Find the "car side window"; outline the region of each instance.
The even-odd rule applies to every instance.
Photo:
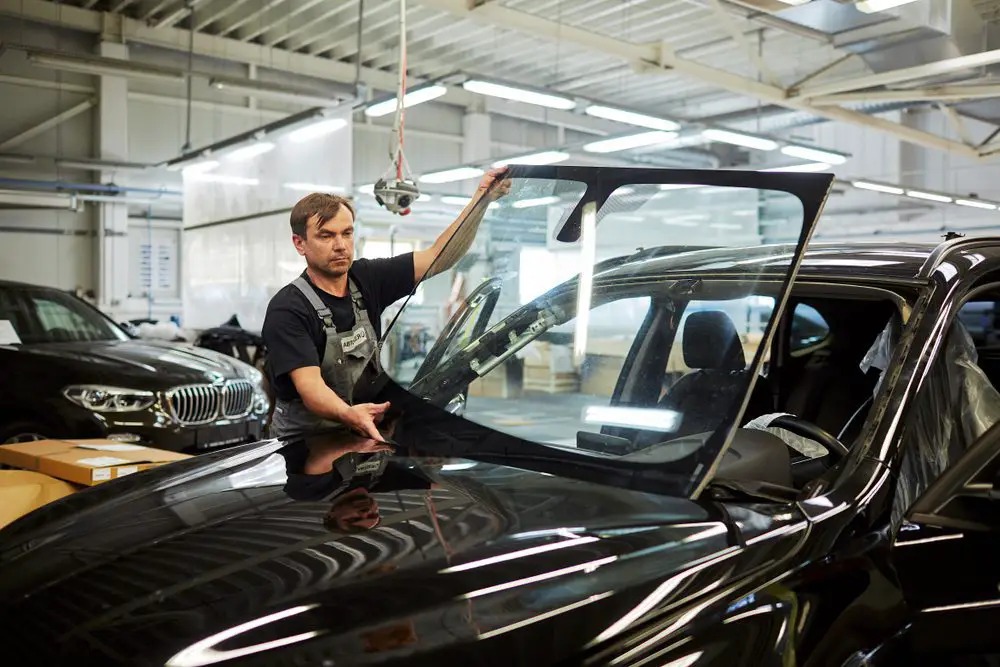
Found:
[[[818,310],[809,304],[799,303],[790,311],[791,325],[789,347],[791,353],[800,352],[814,347],[824,342],[830,334],[830,327]],[[757,324],[757,328],[762,330],[764,325],[769,319],[774,308],[774,298],[767,296],[758,296],[749,301],[749,310],[751,329]]]
[[[791,320],[790,345],[790,352],[801,351],[823,343],[830,334],[830,327],[819,312],[813,307],[804,303],[798,303],[793,311]]]

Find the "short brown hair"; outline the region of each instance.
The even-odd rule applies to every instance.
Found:
[[[291,231],[302,238],[306,237],[308,221],[314,216],[318,216],[320,224],[336,216],[343,207],[351,212],[352,218],[355,217],[355,210],[350,199],[338,195],[322,193],[313,193],[304,197],[296,203],[291,212],[290,219]]]

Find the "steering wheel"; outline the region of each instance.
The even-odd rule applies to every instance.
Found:
[[[822,445],[836,461],[846,457],[849,451],[845,445],[834,436],[818,426],[797,416],[791,415],[781,415],[770,422],[769,426],[773,428],[783,428],[795,434],[815,441]]]

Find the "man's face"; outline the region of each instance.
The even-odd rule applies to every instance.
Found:
[[[309,267],[315,271],[334,277],[339,277],[347,273],[353,260],[354,244],[354,221],[351,212],[346,207],[342,207],[334,217],[324,222],[320,221],[317,215],[308,220],[305,239],[293,233],[293,241],[297,250],[306,260]]]

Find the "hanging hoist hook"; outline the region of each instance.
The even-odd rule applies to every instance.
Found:
[[[406,74],[407,68],[406,27],[406,0],[399,0],[400,14],[399,26],[400,30],[400,47],[399,80],[396,102],[396,111],[389,148],[390,166],[382,177],[375,183],[374,194],[377,202],[389,211],[398,215],[406,215],[410,213],[410,207],[420,194],[415,181],[406,177],[410,169],[405,157],[404,148],[405,108],[404,102],[407,86]]]

